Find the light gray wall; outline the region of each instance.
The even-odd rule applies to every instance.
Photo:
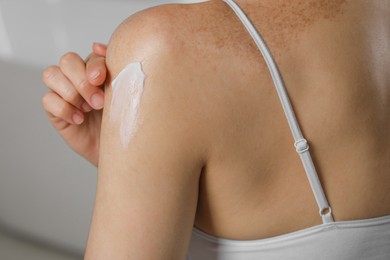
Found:
[[[45,91],[40,80],[40,69],[21,65],[1,62],[0,67],[1,89],[0,108],[0,225],[3,229],[39,240],[46,241],[72,251],[82,252],[85,242],[93,206],[96,178],[96,170],[86,162],[70,151],[49,124],[41,107],[41,97]]]
[[[41,107],[41,98],[46,90],[41,81],[41,74],[44,67],[56,63],[63,53],[70,50],[78,52],[84,56],[88,54],[93,41],[107,42],[111,33],[119,22],[130,14],[152,5],[164,3],[169,1],[107,1],[15,0],[0,0],[0,78],[0,231],[41,242],[73,253],[81,257],[85,247],[94,201],[97,170],[69,149],[50,125]]]

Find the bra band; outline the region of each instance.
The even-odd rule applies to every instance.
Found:
[[[317,172],[310,154],[308,142],[303,136],[288,96],[282,79],[276,64],[268,48],[259,33],[245,14],[237,4],[232,0],[224,0],[233,10],[237,15],[248,31],[265,59],[267,66],[270,72],[279,97],[290,128],[295,141],[295,148],[301,159],[303,165],[312,190],[319,208],[319,212],[322,219],[323,223],[327,223],[334,222],[331,209],[329,205],[318,176]]]

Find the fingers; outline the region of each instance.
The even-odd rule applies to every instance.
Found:
[[[104,83],[107,74],[107,70],[105,64],[106,46],[101,44],[94,44],[93,48],[94,52],[89,57],[85,63],[80,56],[74,53],[67,53],[61,58],[59,66],[52,66],[46,69],[43,74],[43,80],[52,92],[47,93],[42,100],[44,107],[52,121],[55,119],[60,119],[71,124],[81,124],[84,120],[84,116],[82,112],[88,112],[94,109],[99,110],[103,108],[104,102],[104,92],[100,86]]]
[[[87,77],[86,72],[86,66],[84,62],[80,56],[74,53],[67,53],[61,58],[60,63],[60,68],[63,73],[69,80],[72,84],[77,92],[85,99],[90,106],[97,110],[102,109],[104,104],[104,93],[102,89],[98,85],[94,85],[90,83]],[[104,72],[105,70],[105,64],[104,66]]]
[[[70,124],[75,124],[79,125],[83,123],[84,119],[84,116],[82,112],[67,102],[61,97],[57,93],[49,92],[43,96],[42,100],[42,104],[46,112],[53,117],[59,119],[63,120]]]
[[[43,73],[43,80],[47,87],[60,96],[65,101],[69,103],[78,108],[82,108],[85,102],[84,100],[67,77],[63,74],[58,66],[51,66],[46,69]]]

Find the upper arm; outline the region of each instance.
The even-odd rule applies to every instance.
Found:
[[[188,100],[191,93],[191,81],[180,63],[180,54],[175,47],[170,30],[156,11],[147,11],[125,21],[115,32],[108,47],[107,64],[110,79],[105,89],[105,104],[103,116],[100,151],[98,186],[91,229],[86,254],[86,259],[178,259],[184,257],[189,241],[192,229],[197,205],[199,176],[203,166],[202,136],[194,123],[199,115]],[[126,135],[132,126],[124,126],[131,109],[126,110],[126,103],[130,97],[124,91],[117,97],[120,101],[113,99],[113,89],[110,83],[126,65],[134,62],[141,62],[145,79],[142,95],[140,99],[136,122],[137,126],[133,135]],[[127,139],[123,141],[123,134]]]

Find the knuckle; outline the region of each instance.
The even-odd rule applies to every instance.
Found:
[[[60,66],[65,66],[67,65],[78,58],[78,54],[77,54],[73,52],[69,52],[65,54],[61,57],[60,62]]]
[[[74,104],[78,101],[78,96],[79,96],[78,92],[77,92],[72,89],[68,89],[65,94],[65,97],[64,97],[67,102]]]
[[[47,82],[54,78],[55,78],[59,71],[59,68],[56,66],[50,66],[48,67],[44,70],[42,75],[44,83],[45,82]]]
[[[96,56],[91,59],[90,58],[89,65],[92,66],[101,67],[105,67],[105,59],[104,57]]]
[[[90,54],[88,58],[86,63],[91,65],[92,64],[96,63],[96,62],[98,59],[100,57],[93,53],[91,54]]]
[[[42,95],[41,103],[42,101],[42,105],[46,111],[50,100],[50,97],[49,92],[47,95],[46,93],[43,97]]]
[[[74,86],[78,89],[84,91],[89,87],[89,83],[87,79],[85,78],[83,79],[82,79]]]
[[[66,105],[67,104],[63,104],[57,107],[57,109],[56,114],[60,117],[64,118],[67,114],[68,113],[68,109]]]

